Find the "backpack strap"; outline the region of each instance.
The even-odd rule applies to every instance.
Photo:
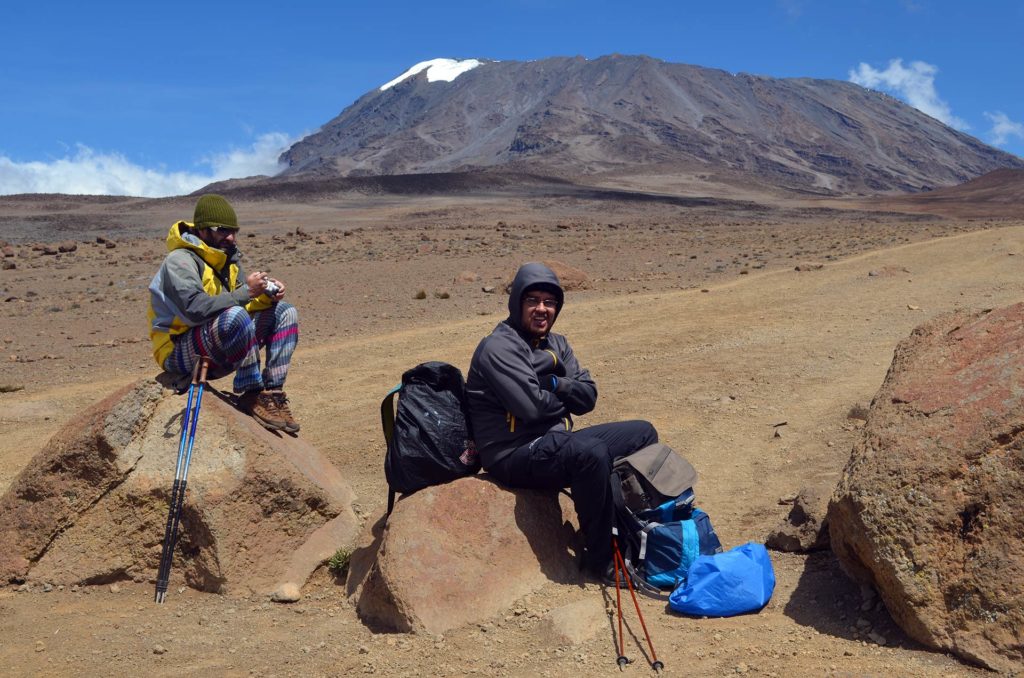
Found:
[[[400,383],[388,392],[381,402],[381,419],[384,436],[387,444],[390,445],[394,434],[395,416],[394,400],[396,395],[402,389],[402,384]],[[388,494],[388,502],[386,515],[390,515],[394,506],[396,495],[395,491],[389,485]]]
[[[387,393],[381,403],[381,417],[383,432],[387,443],[391,442],[394,430],[395,416],[394,400],[395,396],[402,388],[402,384],[398,384]]]

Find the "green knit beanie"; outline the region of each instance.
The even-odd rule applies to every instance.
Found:
[[[224,197],[214,194],[207,194],[200,197],[195,207],[193,223],[198,228],[214,226],[235,229],[239,229],[236,213]]]

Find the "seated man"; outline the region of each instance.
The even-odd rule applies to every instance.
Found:
[[[180,221],[171,226],[167,239],[168,254],[150,284],[150,334],[155,362],[167,372],[188,376],[201,358],[210,359],[209,378],[217,378],[235,372],[233,389],[241,394],[238,405],[268,429],[293,433],[299,430],[283,390],[289,364],[298,339],[297,311],[284,300],[285,285],[259,271],[244,275],[235,243],[239,228],[236,213],[224,197],[211,194],[201,196],[195,207],[193,223]],[[261,372],[259,348],[267,347],[266,365]]]
[[[582,415],[594,409],[598,390],[588,371],[580,366],[565,336],[550,332],[565,299],[558,277],[544,264],[528,263],[519,269],[512,284],[508,305],[510,315],[480,342],[472,358],[466,386],[469,413],[475,440],[485,469],[508,487],[543,489],[570,488],[585,541],[584,567],[599,578],[606,575],[611,562],[611,531],[613,511],[609,480],[613,461],[659,440],[654,426],[642,420],[597,425],[574,432],[572,415]]]

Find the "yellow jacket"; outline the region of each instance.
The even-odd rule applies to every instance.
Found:
[[[190,222],[180,221],[171,226],[166,241],[169,252],[149,285],[150,299],[148,314],[153,355],[161,369],[174,347],[172,337],[210,320],[231,306],[244,306],[249,313],[268,308],[273,303],[265,294],[251,300],[236,251],[230,259],[224,251],[209,246],[191,232],[193,226]]]

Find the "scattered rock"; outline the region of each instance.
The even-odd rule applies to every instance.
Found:
[[[1019,498],[1024,484],[1024,427],[1024,394],[1018,386],[1024,379],[1024,303],[991,311],[971,313],[963,311],[941,316],[915,329],[897,348],[885,381],[873,400],[870,415],[834,495],[828,515],[832,546],[844,569],[857,580],[874,586],[895,621],[915,640],[995,670],[1016,672],[1024,661],[1024,646],[1019,631],[1024,625],[1024,545],[1019,536],[1024,530]]]
[[[920,307],[915,305],[908,304],[907,307],[908,310],[917,311],[915,310],[920,310]]]
[[[301,592],[299,586],[291,582],[287,582],[280,585],[271,595],[271,600],[275,602],[288,603],[298,602],[301,598]]]
[[[794,270],[800,272],[805,272],[810,271],[821,270],[824,265],[823,263],[809,262],[804,262],[806,263],[801,263],[795,266]]]
[[[827,549],[829,545],[827,522],[826,518],[831,487],[810,487],[802,489],[795,498],[791,509],[786,519],[768,535],[765,544],[769,548],[789,552],[806,552]]]
[[[544,260],[543,263],[555,273],[565,291],[585,290],[591,288],[591,282],[588,275],[582,270],[560,261],[556,260]]]
[[[41,251],[43,255],[47,255],[49,256],[58,254],[59,252],[58,248],[55,246],[47,244],[42,246],[40,251]]]
[[[906,267],[894,266],[885,266],[880,269],[874,269],[868,272],[868,276],[873,277],[898,277],[911,273]]]
[[[109,589],[110,593],[116,594],[121,592],[121,588],[118,584],[114,583],[109,586]]]
[[[484,293],[492,294],[496,292],[496,286],[492,285],[486,285],[481,288]]]
[[[398,501],[385,527],[380,520],[367,528],[380,536],[364,535],[360,543],[368,544],[353,554],[348,587],[356,592],[358,614],[366,621],[397,632],[424,631],[435,635],[468,623],[489,619],[552,580],[563,583],[578,582],[578,572],[572,552],[575,541],[571,508],[560,505],[559,494],[527,490],[506,490],[482,475],[424,489]],[[376,553],[376,560],[367,570],[365,563]],[[352,579],[365,571],[361,583]]]
[[[68,253],[73,252],[77,250],[77,243],[68,241],[59,244],[58,247],[59,252],[64,253]]]
[[[0,250],[4,258],[11,257],[15,257],[15,249],[9,245],[4,245]]]
[[[167,651],[165,647],[159,644],[153,646],[152,650],[153,654],[158,655],[164,655]]]
[[[543,260],[542,263],[553,271],[557,276],[564,291],[584,290],[591,288],[591,283],[588,275],[580,269],[576,268],[557,260]],[[504,293],[510,293],[513,276],[510,276],[507,283],[504,286]]]
[[[0,263],[0,267],[3,270],[16,270],[16,262],[5,259]]]
[[[104,245],[106,249],[111,249],[116,248],[116,244],[114,241],[110,240],[104,240]]]
[[[456,275],[453,281],[454,284],[468,284],[477,282],[481,279],[479,275],[472,271],[463,271]]]

